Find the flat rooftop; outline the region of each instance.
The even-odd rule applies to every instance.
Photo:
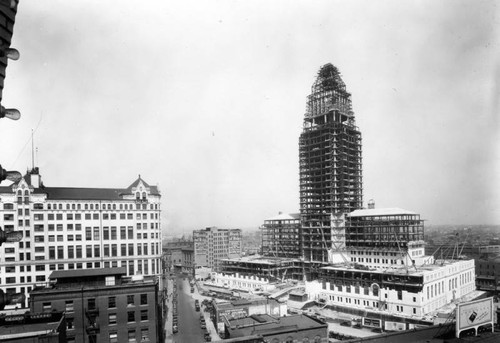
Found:
[[[290,332],[297,332],[298,330],[319,329],[324,328],[326,335],[328,325],[321,321],[303,314],[291,315],[284,317],[277,317],[277,318],[267,315],[256,315],[245,318],[233,320],[229,321],[230,328],[229,329],[231,337],[238,337],[250,335],[260,335],[264,336],[269,335],[284,334]]]
[[[321,269],[326,270],[335,270],[357,272],[355,271],[364,272],[381,273],[386,274],[399,275],[403,275],[422,276],[428,272],[435,271],[441,268],[462,262],[468,260],[436,260],[436,262],[432,264],[427,264],[415,267],[411,266],[390,267],[386,268],[373,268],[369,267],[365,269],[357,267],[350,267],[343,265],[334,265],[322,267]]]
[[[240,262],[252,264],[252,263],[257,264],[262,264],[273,265],[280,264],[284,262],[288,263],[295,262],[300,262],[300,260],[298,259],[272,257],[256,255],[251,255],[253,256],[246,256],[238,258],[233,258],[221,259],[221,261]]]
[[[352,212],[347,215],[349,217],[375,216],[387,216],[410,215],[417,215],[417,213],[403,209],[399,208],[375,208],[373,209],[362,209],[356,210]]]

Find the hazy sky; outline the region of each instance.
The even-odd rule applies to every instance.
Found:
[[[2,120],[0,127],[1,163],[6,169],[26,170],[31,164],[31,129],[36,129],[37,163],[46,187],[128,187],[140,174],[146,182],[161,187],[163,223],[169,233],[215,226],[231,228],[256,228],[279,211],[298,212],[298,143],[307,96],[321,64],[332,63],[339,68],[352,98],[353,107],[363,139],[364,200],[375,199],[377,207],[399,207],[418,212],[430,224],[500,224],[500,99],[500,13],[497,1],[256,1],[20,0],[12,45],[20,50],[21,60],[9,62],[2,105],[22,110],[22,118],[17,122]]]

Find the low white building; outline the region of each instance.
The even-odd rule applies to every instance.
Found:
[[[421,318],[427,314],[455,301],[475,290],[474,260],[455,260],[451,261],[437,260],[435,264],[419,266],[418,268],[380,269],[361,269],[337,267],[331,266],[322,268],[322,279],[306,282],[305,287],[310,299],[323,300],[327,305],[334,305],[345,307],[384,312],[395,315],[410,316]]]
[[[233,289],[242,290],[250,292],[269,292],[273,291],[276,287],[275,283],[270,283],[270,280],[268,278],[255,276],[245,275],[240,275],[239,273],[233,274],[215,273],[215,272],[211,274],[211,283],[215,286]]]

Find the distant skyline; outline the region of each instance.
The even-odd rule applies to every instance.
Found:
[[[298,145],[307,96],[321,66],[330,62],[338,68],[351,95],[356,122],[362,134],[364,203],[373,198],[377,207],[399,207],[419,213],[428,225],[453,224],[500,224],[500,47],[498,2],[492,1],[233,1],[166,1],[20,0],[12,44],[21,54],[21,59],[8,63],[2,105],[19,109],[23,113],[19,122],[1,120],[2,167],[24,173],[31,164],[31,130],[35,129],[36,163],[47,187],[127,187],[140,175],[146,182],[159,186],[162,193],[162,220],[167,233],[180,233],[211,226],[226,228],[255,228],[279,212],[299,212]]]

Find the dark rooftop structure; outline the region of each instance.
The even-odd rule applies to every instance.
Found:
[[[151,186],[144,181],[139,174],[139,176],[131,185],[126,188],[88,188],[66,187],[48,187],[40,183],[40,187],[34,187],[33,193],[43,194],[47,194],[47,200],[122,200],[125,195],[132,195],[133,189],[137,187],[141,181],[146,188],[149,188],[151,195],[160,195],[160,193],[157,186]],[[32,175],[36,176],[40,178],[39,169],[36,167],[26,173],[23,178],[28,185],[32,185]],[[12,185],[0,187],[0,193],[12,193]]]
[[[327,338],[328,325],[324,322],[315,318],[303,314],[280,317],[273,317],[269,315],[261,314],[263,315],[253,315],[249,317],[239,319],[231,320],[226,323],[230,338],[254,335],[260,335],[267,339],[271,339],[276,338],[280,341],[284,341],[290,337],[302,342],[304,338],[308,338],[313,343],[317,337],[324,339]]]
[[[4,316],[0,316],[0,342],[33,343],[39,342],[52,343],[66,342],[66,324],[65,317],[63,312],[51,312],[47,313],[30,313]]]

